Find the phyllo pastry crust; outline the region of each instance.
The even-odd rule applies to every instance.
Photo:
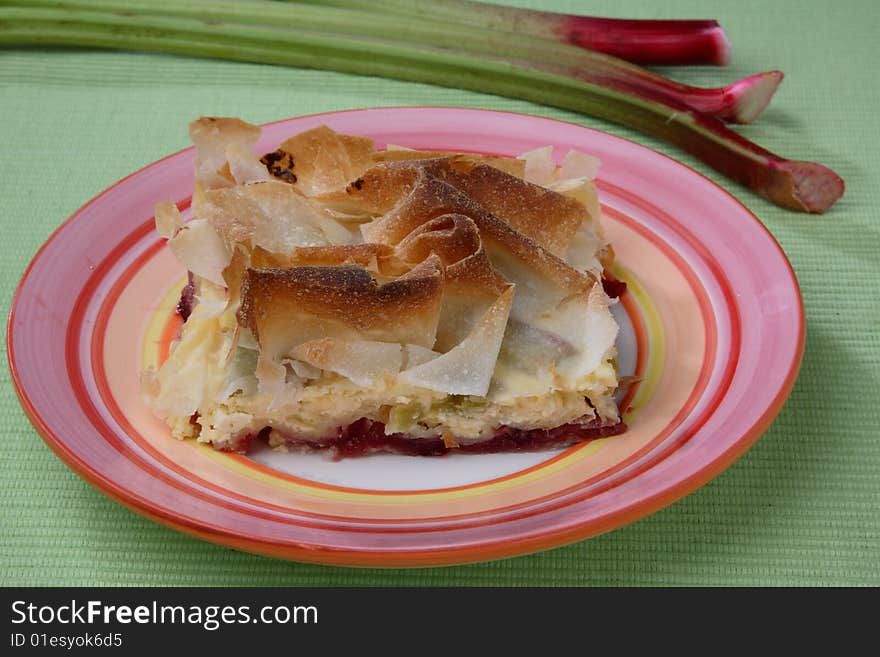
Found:
[[[186,320],[163,365],[142,375],[144,394],[156,414],[166,421],[177,438],[194,438],[223,450],[244,451],[257,436],[280,448],[325,449],[338,456],[388,451],[410,454],[500,451],[563,445],[624,430],[614,398],[618,384],[615,344],[617,330],[601,275],[614,254],[603,238],[595,186],[596,159],[571,150],[558,168],[548,147],[515,158],[404,149],[392,146],[377,151],[369,138],[337,134],[325,125],[294,136],[269,153],[253,152],[260,130],[238,119],[200,118],[189,126],[196,148],[192,218],[185,223],[171,201],[156,206],[157,230],[190,274],[178,309]]]

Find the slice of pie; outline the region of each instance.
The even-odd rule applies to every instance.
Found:
[[[189,126],[196,149],[192,219],[185,223],[171,201],[156,206],[157,230],[191,275],[178,309],[186,321],[163,366],[142,376],[146,398],[177,438],[194,438],[222,450],[246,451],[253,438],[263,437],[275,448],[325,449],[340,457],[382,451],[425,455],[534,449],[620,433],[624,428],[613,396],[619,383],[615,365],[617,329],[601,276],[613,253],[603,240],[593,178],[598,162],[572,150],[558,168],[548,147],[513,158],[389,148],[378,152],[369,138],[339,134],[324,126],[293,136],[269,154],[252,150],[261,130],[237,119],[201,118]]]

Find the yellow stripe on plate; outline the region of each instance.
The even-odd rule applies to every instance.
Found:
[[[648,351],[642,378],[636,393],[624,415],[624,421],[630,423],[639,410],[653,397],[662,376],[666,353],[666,345],[665,332],[658,308],[635,275],[627,269],[616,263],[609,269],[613,275],[627,284],[627,294],[632,295],[641,314],[645,328]]]
[[[186,278],[182,278],[171,286],[159,303],[157,308],[149,320],[145,329],[141,359],[142,369],[153,368],[157,370],[162,337],[164,330],[175,311],[183,288],[186,284]]]

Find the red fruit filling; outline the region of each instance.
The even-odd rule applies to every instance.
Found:
[[[326,450],[338,460],[345,457],[362,456],[378,452],[385,452],[416,456],[440,456],[454,451],[466,453],[486,453],[532,451],[554,447],[563,447],[587,440],[621,434],[627,429],[623,422],[609,424],[597,419],[565,424],[552,429],[536,429],[526,430],[505,426],[499,427],[491,439],[473,444],[460,443],[439,437],[419,438],[410,438],[405,434],[398,433],[386,435],[383,423],[363,418],[348,426],[339,429],[334,437],[319,441],[311,441],[292,435],[283,435],[284,439],[289,445],[314,450]],[[245,453],[254,439],[266,439],[271,428],[267,427],[257,433],[243,436],[223,450]]]

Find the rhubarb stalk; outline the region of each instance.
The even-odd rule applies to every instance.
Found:
[[[709,64],[724,65],[730,63],[731,45],[723,29],[715,20],[643,20],[604,18],[534,10],[465,0],[434,0],[416,4],[408,0],[303,0],[311,3],[377,11],[391,14],[421,17],[427,21],[442,21],[536,36],[607,54],[635,63],[647,65]]]
[[[671,101],[674,105],[684,105],[732,123],[750,123],[765,109],[782,79],[782,72],[772,71],[752,76],[720,88],[701,88],[682,84],[618,58],[525,34],[521,35],[482,27],[444,24],[402,15],[384,16],[364,11],[296,3],[255,0],[244,3],[227,0],[194,0],[184,3],[168,0],[131,0],[125,4],[125,11],[145,15],[176,16],[209,21],[263,25],[301,30],[410,42],[416,46],[426,46],[499,58],[522,65],[648,97],[659,102]],[[21,4],[81,10],[114,11],[120,7],[120,0],[32,0]]]
[[[424,82],[519,98],[588,114],[641,131],[672,143],[781,206],[805,212],[824,212],[843,194],[843,182],[833,171],[816,163],[789,161],[755,145],[714,118],[683,105],[675,106],[607,87],[489,57],[481,57],[381,39],[243,23],[215,22],[175,16],[141,15],[131,9],[131,4],[119,0],[116,13],[40,8],[0,8],[0,45],[63,45],[142,50],[322,69]]]

